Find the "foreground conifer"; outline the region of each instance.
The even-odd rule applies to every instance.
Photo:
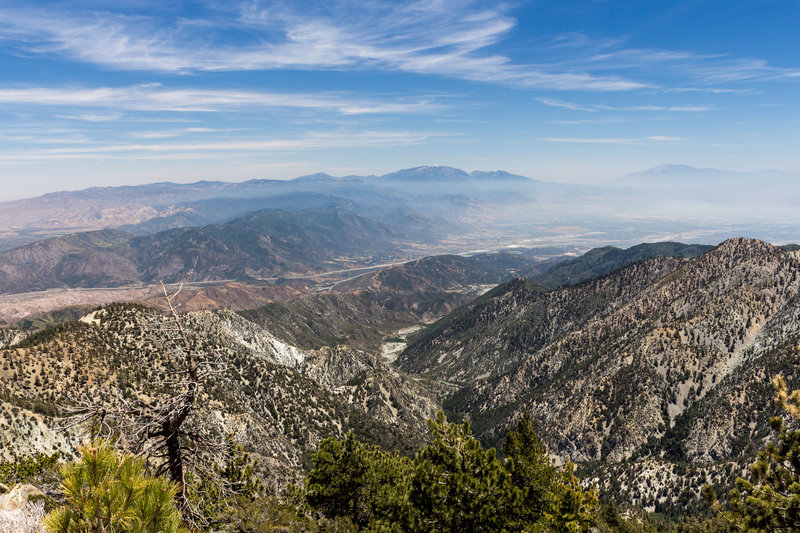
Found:
[[[108,442],[100,440],[80,447],[81,460],[61,468],[62,491],[67,503],[54,511],[45,519],[45,526],[50,533],[80,533],[112,531],[118,533],[188,533],[183,526],[181,515],[175,504],[176,486],[166,479],[148,476],[144,469],[144,460],[127,454],[118,454]]]

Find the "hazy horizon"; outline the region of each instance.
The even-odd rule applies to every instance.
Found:
[[[115,187],[144,186],[165,183],[181,185],[187,185],[204,182],[237,183],[266,180],[288,181],[318,174],[326,174],[334,178],[341,178],[352,176],[364,178],[373,177],[380,177],[397,171],[417,168],[436,167],[454,168],[468,173],[475,172],[492,172],[499,171],[522,176],[533,180],[566,185],[585,185],[586,182],[554,179],[540,179],[509,171],[502,168],[488,168],[474,169],[454,167],[448,165],[430,164],[410,167],[403,169],[392,169],[384,173],[370,172],[361,174],[349,173],[334,174],[322,170],[295,175],[252,177],[243,177],[239,179],[212,178],[196,179],[189,177],[182,179],[151,181],[133,181],[129,183],[120,183],[108,184],[100,182],[95,184],[85,183],[79,186],[71,187],[67,183],[65,188],[33,192],[29,195],[12,197],[6,196],[0,191],[0,202],[9,202],[36,198],[50,194],[78,192],[92,188]],[[624,182],[625,178],[651,173],[657,173],[661,171],[674,171],[674,176],[680,176],[682,172],[720,173],[731,176],[750,176],[754,178],[772,173],[800,177],[800,171],[788,171],[780,169],[762,169],[758,171],[747,172],[714,168],[699,168],[686,165],[671,163],[666,163],[650,168],[638,170],[624,175],[614,176],[605,180],[598,180],[590,185],[605,187],[630,187]],[[708,185],[713,188],[713,183]]]
[[[465,169],[502,170],[544,181],[595,184],[667,163],[749,172],[772,168],[795,172],[800,168],[796,149],[800,124],[796,95],[800,74],[795,53],[800,6],[771,2],[642,2],[632,6],[586,0],[555,6],[531,2],[500,4],[485,2],[351,2],[303,4],[303,9],[283,2],[200,2],[184,5],[124,1],[110,4],[88,0],[70,3],[25,1],[0,9],[0,139],[0,175],[5,199],[94,186],[209,180],[287,179],[313,173],[377,175],[415,166],[437,164]]]

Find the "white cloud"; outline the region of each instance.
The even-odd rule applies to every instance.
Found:
[[[591,39],[582,34],[566,34],[558,37],[537,50],[542,63],[553,69],[605,74],[624,73],[628,78],[650,80],[682,80],[706,86],[694,87],[666,87],[663,81],[651,82],[663,91],[691,91],[718,94],[734,92],[750,92],[751,89],[719,87],[713,85],[752,81],[790,80],[800,76],[800,69],[776,67],[761,59],[737,57],[722,53],[704,54],[687,51],[626,47],[624,39]]]
[[[712,94],[754,94],[759,92],[753,89],[729,89],[710,87],[677,87],[673,88],[666,88],[662,91],[669,93],[677,93],[696,92]]]
[[[589,72],[513,63],[510,57],[489,52],[487,48],[500,42],[516,24],[516,20],[506,15],[503,5],[487,7],[471,2],[417,2],[410,5],[391,1],[341,2],[324,12],[297,2],[295,12],[282,5],[256,2],[239,3],[235,12],[217,13],[214,20],[184,20],[168,23],[156,17],[132,16],[109,12],[49,11],[21,8],[0,10],[0,35],[23,44],[26,53],[65,55],[74,59],[115,69],[172,72],[263,70],[274,69],[373,69],[441,75],[476,81],[532,88],[595,90],[631,90],[650,85],[615,75],[596,75]],[[222,38],[223,31],[231,28],[249,31],[252,39],[233,45]]]
[[[641,139],[631,138],[583,138],[561,137],[548,137],[540,139],[547,142],[562,143],[591,144],[637,144],[641,143]]]
[[[599,110],[593,107],[575,103],[571,102],[568,102],[551,98],[541,97],[536,100],[548,106],[554,107],[558,107],[572,110],[594,112]]]
[[[527,88],[560,90],[621,91],[648,88],[672,91],[701,91],[717,94],[740,89],[713,86],[745,81],[786,80],[800,78],[800,69],[774,67],[762,59],[733,57],[722,53],[701,54],[688,51],[627,47],[624,38],[591,39],[581,34],[566,34],[530,45],[524,63],[491,48],[505,40],[518,22],[508,14],[511,5],[464,0],[401,2],[386,0],[348,0],[320,5],[311,2],[244,1],[209,4],[204,18],[169,18],[159,14],[133,15],[114,12],[107,5],[103,11],[51,5],[46,9],[27,6],[0,9],[0,38],[30,54],[59,55],[113,69],[187,73],[209,71],[368,69],[449,76],[454,78]],[[664,79],[705,86],[697,87],[665,87]],[[233,30],[238,34],[236,43],[227,38]]]
[[[549,106],[563,108],[576,111],[594,112],[601,111],[636,112],[702,112],[714,110],[714,106],[706,105],[673,105],[669,106],[659,105],[619,106],[615,106],[600,104],[582,104],[547,98],[538,98],[537,100],[542,103]]]
[[[618,123],[631,122],[632,119],[615,118],[598,119],[572,120],[557,120],[551,121],[552,124],[563,125],[575,125],[598,124],[614,124]]]
[[[659,105],[633,106],[624,107],[614,106],[599,105],[595,107],[598,109],[614,111],[641,111],[664,112],[702,112],[714,110],[714,106],[702,105],[685,105],[663,106]]]
[[[90,122],[106,122],[118,120],[122,115],[116,114],[83,113],[81,114],[57,115],[57,118],[69,120],[76,120]]]
[[[158,85],[146,84],[126,87],[72,88],[32,87],[24,88],[0,88],[0,104],[26,104],[51,106],[104,107],[115,109],[146,111],[206,112],[236,109],[271,108],[303,108],[327,110],[343,114],[406,113],[432,112],[447,107],[429,99],[415,100],[400,98],[393,101],[381,101],[376,97],[364,98],[335,94],[302,94],[274,93],[234,90],[196,89],[166,89]],[[59,115],[63,118],[73,117],[79,120],[114,120],[119,115],[88,113],[87,114]]]
[[[206,142],[120,144],[93,144],[89,146],[78,146],[0,153],[0,161],[9,162],[50,160],[111,159],[126,159],[132,157],[139,159],[187,159],[209,157],[217,157],[221,153],[229,153],[258,155],[264,152],[280,152],[353,147],[408,145],[424,143],[432,139],[452,137],[452,134],[439,132],[391,131],[361,131],[357,132],[310,133],[304,136],[293,138],[239,140],[221,140]],[[155,135],[147,138],[161,138]]]
[[[239,129],[225,128],[192,127],[188,128],[165,130],[135,132],[131,133],[132,138],[145,139],[153,139],[179,137],[187,134],[206,133],[220,133],[225,132],[240,131]]]
[[[685,138],[669,136],[651,136],[646,138],[649,140],[661,142],[682,142],[687,140]]]
[[[676,137],[666,136],[650,136],[639,138],[586,138],[564,137],[552,137],[542,138],[541,140],[549,142],[560,143],[591,144],[605,144],[628,145],[634,145],[658,143],[673,142],[673,143],[685,141],[685,139]]]

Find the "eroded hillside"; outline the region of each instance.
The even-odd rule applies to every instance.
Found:
[[[584,462],[629,463],[634,470],[651,460],[706,465],[720,461],[739,461],[751,457],[769,434],[767,423],[773,409],[771,378],[782,372],[794,387],[798,385],[795,370],[800,329],[800,256],[759,241],[735,238],[694,259],[661,258],[635,263],[606,277],[553,291],[518,279],[503,285],[420,333],[398,360],[402,369],[458,383],[462,388],[444,403],[453,416],[473,418],[475,430],[486,442],[495,442],[524,411],[531,412],[552,454]],[[696,493],[706,478],[698,475],[692,490]],[[682,491],[665,491],[673,497]]]
[[[221,436],[229,433],[260,456],[265,470],[273,483],[282,484],[299,472],[304,455],[326,437],[354,430],[361,438],[402,450],[423,438],[426,420],[437,408],[434,394],[422,383],[409,379],[374,356],[345,346],[305,350],[287,344],[260,327],[231,312],[200,312],[187,315],[185,321],[191,341],[200,358],[221,363],[225,371],[208,379],[191,424]],[[4,459],[33,451],[59,451],[70,457],[76,444],[89,435],[86,426],[63,430],[64,407],[78,404],[84,398],[113,407],[126,400],[150,400],[169,394],[180,369],[169,321],[158,311],[138,306],[114,305],[86,316],[83,320],[45,329],[0,351],[0,378],[5,386],[0,404],[1,447]]]
[[[493,281],[524,265],[525,257],[497,255],[472,258],[442,256],[391,267],[340,283],[338,293],[310,294],[239,313],[212,311],[188,313],[184,319],[200,355],[220,359],[227,371],[209,382],[194,422],[218,434],[230,433],[262,457],[274,483],[281,484],[299,473],[304,457],[326,436],[354,430],[361,439],[409,451],[426,434],[425,420],[442,404],[453,418],[472,418],[474,431],[488,446],[496,443],[524,411],[533,414],[537,429],[555,458],[577,460],[586,476],[619,502],[634,502],[654,511],[698,502],[700,486],[709,481],[725,485],[744,468],[769,435],[768,420],[773,413],[771,378],[784,373],[791,387],[800,387],[794,370],[800,359],[800,251],[784,250],[756,240],[733,239],[696,258],[658,257],[631,264],[602,277],[554,290],[517,278],[478,296]],[[176,362],[163,314],[147,307],[113,305],[83,318],[34,333],[4,330],[0,342],[1,378],[8,385],[2,395],[3,448],[8,456],[35,450],[69,452],[86,430],[62,431],[56,418],[83,396],[113,405],[129,398],[148,399],[167,393]],[[412,330],[447,313],[412,337],[394,365],[390,363]]]

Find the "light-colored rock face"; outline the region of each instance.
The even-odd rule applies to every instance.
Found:
[[[0,495],[0,511],[12,511],[26,506],[30,498],[37,497],[43,497],[46,495],[36,487],[26,484],[17,484],[8,493]]]
[[[200,312],[191,314],[188,319],[200,330],[204,330],[223,339],[228,343],[241,346],[249,351],[254,355],[272,363],[298,370],[308,356],[307,352],[280,340],[268,331],[245,319],[236,313],[221,311],[219,312]]]
[[[386,362],[391,363],[395,362],[402,352],[408,345],[408,338],[415,333],[416,333],[425,327],[420,325],[415,325],[398,330],[392,337],[381,345],[381,356]]]
[[[19,330],[11,329],[0,329],[0,350],[6,347],[19,342],[24,339],[27,333]]]
[[[371,370],[383,369],[388,370],[374,354],[370,354],[361,350],[351,348],[343,345],[332,347],[325,347],[311,352],[301,368],[301,372],[330,391],[345,384],[359,374]]]
[[[8,401],[0,400],[0,460],[12,460],[21,456],[36,453],[52,454],[58,451],[64,458],[70,458],[74,456],[76,447],[82,440],[83,430],[76,428],[65,429],[59,426],[58,421],[33,410],[29,407],[20,407]]]
[[[0,511],[0,531],[10,533],[44,533],[42,521],[46,515],[45,510],[44,501],[38,501],[12,510]]]

